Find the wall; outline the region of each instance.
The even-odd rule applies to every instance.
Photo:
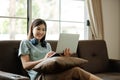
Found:
[[[120,0],[102,0],[102,6],[103,14],[104,28],[105,40],[107,43],[109,58],[116,59],[120,59]]]

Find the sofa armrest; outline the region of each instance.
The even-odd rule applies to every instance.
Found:
[[[109,59],[110,69],[111,71],[120,72],[120,60],[113,59]]]
[[[0,71],[0,80],[29,80],[29,78],[27,77],[16,74],[11,73],[2,71]]]

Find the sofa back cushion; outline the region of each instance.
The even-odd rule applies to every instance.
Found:
[[[48,44],[49,42],[53,51],[56,51],[57,43],[59,41],[55,40],[47,40]]]
[[[26,75],[26,74],[22,66],[20,59],[18,57],[18,50],[20,42],[18,39],[18,41],[16,40],[7,40],[9,41],[5,40],[7,41],[0,41],[0,70],[3,71],[9,72],[22,75]]]
[[[105,72],[108,70],[108,66],[109,64],[108,59],[108,55],[105,41],[103,40],[82,40],[84,41],[79,41],[78,48],[77,53],[78,51],[78,57],[80,57],[89,60],[87,61],[89,62],[82,66],[82,67],[86,70],[92,73]]]

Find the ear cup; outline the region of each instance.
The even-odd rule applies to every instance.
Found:
[[[37,45],[38,44],[38,40],[34,38],[30,40],[33,45]]]

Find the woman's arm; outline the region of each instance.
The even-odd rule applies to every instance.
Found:
[[[24,69],[29,69],[27,70],[31,69],[37,64],[43,60],[44,59],[42,59],[35,61],[30,61],[29,55],[21,55],[21,59],[22,63]]]
[[[36,65],[41,62],[45,59],[51,56],[51,55],[55,52],[51,51],[47,53],[44,58],[36,61],[30,61],[30,59],[29,55],[21,55],[21,59],[22,63],[24,69],[29,69],[27,70],[31,69]]]

